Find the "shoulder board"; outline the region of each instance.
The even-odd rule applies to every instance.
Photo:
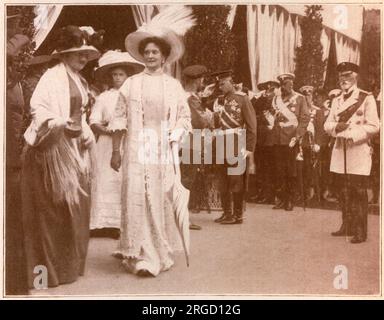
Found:
[[[360,91],[360,93],[362,93],[366,95],[372,95],[372,92],[370,92],[363,90],[359,89]]]
[[[246,93],[245,93],[241,91],[237,92],[235,92],[236,95],[245,96],[246,96]]]
[[[296,91],[291,92],[293,93],[293,97],[294,95],[304,97],[302,94]]]

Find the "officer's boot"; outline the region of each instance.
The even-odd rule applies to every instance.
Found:
[[[367,227],[368,205],[368,198],[366,189],[362,188],[359,188],[356,196],[357,208],[355,216],[355,228],[356,228],[354,237],[352,238],[351,243],[360,243],[366,241],[367,237]]]
[[[272,209],[283,209],[284,207],[284,197],[283,192],[281,187],[280,187],[276,190],[275,194],[276,194],[274,206],[273,205]]]
[[[354,234],[354,219],[352,219],[352,209],[351,205],[352,199],[348,199],[348,189],[344,187],[341,191],[339,196],[341,209],[342,213],[342,224],[338,231],[332,232],[331,235],[334,236],[353,236]]]
[[[223,209],[223,215],[218,218],[214,220],[214,222],[219,223],[220,223],[229,217],[232,217],[232,204],[231,193],[220,193],[222,207]]]
[[[234,212],[231,218],[226,219],[221,222],[221,224],[241,224],[243,221],[243,203],[244,205],[243,193],[239,192],[237,193],[233,193]]]
[[[293,197],[295,188],[294,187],[294,179],[292,178],[288,178],[288,180],[286,192],[286,197],[284,209],[287,211],[293,211],[294,206],[293,203]]]

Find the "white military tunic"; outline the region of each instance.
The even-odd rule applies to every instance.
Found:
[[[350,139],[354,142],[351,144],[347,144],[347,166],[346,170],[347,174],[351,174],[369,176],[371,171],[372,160],[371,153],[371,147],[369,141],[372,136],[379,131],[380,122],[378,117],[376,103],[373,95],[360,89],[355,86],[351,89],[353,93],[344,101],[343,94],[335,98],[332,103],[330,113],[324,125],[325,131],[332,136],[337,138],[333,149],[330,167],[330,171],[335,173],[344,174],[344,162],[343,139]],[[340,113],[358,102],[360,91],[367,95],[361,105],[347,122],[350,126],[345,130],[336,134],[335,130],[339,119]]]

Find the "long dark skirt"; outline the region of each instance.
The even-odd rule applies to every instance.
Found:
[[[67,203],[55,204],[52,200],[52,195],[44,188],[43,171],[39,151],[33,148],[28,148],[25,154],[22,175],[22,208],[25,239],[25,248],[27,260],[28,281],[30,288],[34,288],[34,281],[41,273],[40,265],[46,267],[48,272],[48,286],[53,287],[63,284],[73,282],[84,273],[89,237],[90,196],[81,195],[79,204],[69,207]],[[90,182],[84,177],[82,183],[83,189],[90,195]]]

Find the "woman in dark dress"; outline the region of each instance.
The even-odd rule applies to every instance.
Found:
[[[88,89],[87,82],[79,73],[89,61],[99,57],[99,52],[91,43],[91,39],[97,39],[97,34],[89,27],[84,28],[73,26],[62,28],[54,56],[59,59],[59,63],[46,71],[40,80],[31,98],[31,109],[32,121],[24,135],[27,145],[24,155],[22,179],[22,208],[27,260],[29,288],[36,288],[37,278],[44,287],[44,277],[47,276],[48,286],[53,287],[61,284],[74,282],[79,275],[83,275],[88,245],[90,204],[90,151],[94,143],[94,136],[86,122],[84,110],[88,102]],[[40,273],[46,269],[47,274]]]

